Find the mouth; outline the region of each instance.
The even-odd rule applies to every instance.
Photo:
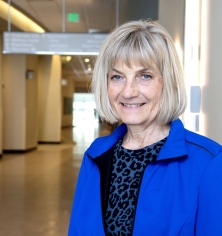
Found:
[[[125,103],[121,103],[124,107],[133,108],[139,107],[144,105],[146,103],[139,103],[131,104]]]

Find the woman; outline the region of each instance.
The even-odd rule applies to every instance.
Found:
[[[154,21],[137,21],[124,24],[112,32],[103,44],[95,65],[92,84],[96,99],[97,110],[101,118],[113,124],[121,119],[122,123],[111,135],[96,139],[85,153],[80,171],[70,223],[69,236],[76,235],[98,236],[102,235],[165,236],[190,236],[194,235],[205,236],[213,236],[222,235],[222,147],[210,139],[191,132],[185,129],[179,118],[185,110],[186,102],[183,74],[172,40],[164,28]]]

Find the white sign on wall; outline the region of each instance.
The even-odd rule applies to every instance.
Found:
[[[16,32],[4,32],[3,37],[3,53],[6,54],[48,54],[71,55],[94,55],[98,54],[100,46],[104,40],[107,36],[107,34],[101,34],[95,33],[97,34],[79,33],[38,33]]]

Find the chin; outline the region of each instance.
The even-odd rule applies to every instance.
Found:
[[[140,121],[133,119],[134,120],[129,119],[131,120],[127,119],[124,119],[126,120],[122,119],[122,122],[126,124],[127,125],[141,125],[145,122],[138,122]]]

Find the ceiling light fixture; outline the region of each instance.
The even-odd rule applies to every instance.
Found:
[[[66,61],[69,62],[72,58],[72,56],[66,56]]]
[[[29,18],[22,13],[16,9],[14,7],[10,6],[10,15],[11,23],[20,29],[27,32],[33,32],[44,33],[45,31],[45,30]],[[4,2],[5,1],[0,0],[0,14],[3,19],[7,21],[8,21],[8,11],[9,7],[8,3]]]
[[[71,62],[72,56],[61,56],[62,64],[65,64],[69,62],[70,60]]]

